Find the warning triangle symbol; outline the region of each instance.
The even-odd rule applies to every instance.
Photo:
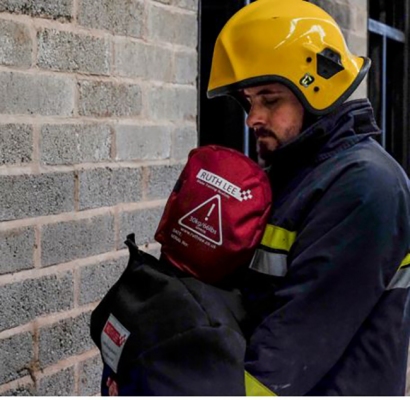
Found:
[[[178,223],[182,226],[191,231],[213,243],[219,245],[223,244],[222,233],[221,200],[221,196],[218,194],[207,200],[179,219]]]

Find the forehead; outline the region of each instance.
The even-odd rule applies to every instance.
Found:
[[[269,84],[258,86],[247,88],[243,90],[243,95],[246,97],[251,97],[259,95],[272,94],[281,94],[288,93],[289,89],[285,86],[279,83],[271,83],[273,84]]]

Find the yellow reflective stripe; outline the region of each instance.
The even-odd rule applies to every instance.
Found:
[[[254,377],[246,371],[245,372],[245,386],[246,396],[276,396],[276,394],[269,389]]]
[[[289,251],[294,242],[296,238],[296,232],[289,231],[285,229],[275,225],[267,224],[262,239],[261,244],[271,249]]]
[[[409,265],[410,263],[410,253],[405,256],[407,257],[405,257],[400,265],[399,269]]]

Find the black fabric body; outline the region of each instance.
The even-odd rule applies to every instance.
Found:
[[[404,395],[410,326],[408,287],[389,289],[389,284],[410,248],[410,196],[408,179],[400,167],[371,136],[379,133],[368,100],[356,100],[345,104],[337,111],[317,121],[293,141],[272,153],[271,161],[271,180],[274,197],[273,212],[269,223],[296,234],[296,239],[286,257],[286,276],[269,275],[250,269],[243,275],[242,290],[249,317],[246,331],[250,338],[246,356],[246,369],[278,395]]]
[[[228,290],[205,284],[144,252],[139,251],[129,235],[127,242],[130,249],[130,258],[128,266],[119,280],[110,290],[91,315],[91,337],[101,350],[101,333],[110,314],[114,315],[131,334],[125,343],[116,374],[105,364],[102,382],[102,394],[108,394],[106,380],[108,375],[117,381],[119,388],[119,395],[154,395],[158,396],[207,395],[245,395],[243,362],[245,351],[245,343],[240,326],[244,313],[240,293],[236,290]]]

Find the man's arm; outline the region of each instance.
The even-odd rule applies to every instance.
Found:
[[[288,272],[275,295],[281,306],[264,320],[254,332],[250,340],[246,357],[246,370],[278,395],[304,395],[318,383],[340,358],[352,339],[381,297],[409,249],[409,222],[408,197],[390,176],[371,176],[364,170],[358,168],[343,175],[312,209],[299,232],[288,256]]]

